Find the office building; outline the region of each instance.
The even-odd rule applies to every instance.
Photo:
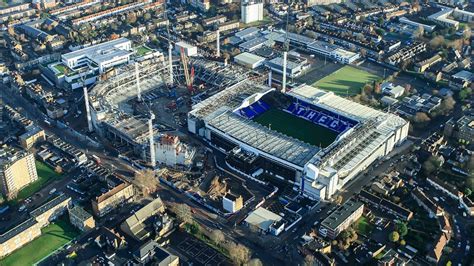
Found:
[[[5,147],[0,150],[0,178],[1,190],[4,195],[13,199],[20,190],[38,179],[34,155],[31,153],[20,151],[11,148]]]

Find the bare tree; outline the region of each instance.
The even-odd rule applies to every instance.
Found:
[[[435,37],[431,40],[430,40],[429,44],[431,48],[436,49],[446,44],[445,38],[444,37],[440,35]]]
[[[314,260],[315,260],[314,256],[309,254],[310,255],[306,255],[304,259],[303,265],[306,266],[313,266],[314,264]]]
[[[187,223],[189,224],[193,222],[193,219],[191,209],[189,205],[185,204],[178,204],[173,206],[172,210],[176,215],[177,219],[181,222]]]
[[[245,265],[248,266],[263,266],[263,264],[260,259],[256,258],[252,259]]]
[[[136,172],[134,178],[135,184],[138,188],[142,194],[146,196],[152,193],[156,192],[159,183],[158,179],[157,179],[154,171],[150,169],[147,169]]]
[[[420,25],[413,33],[414,34],[412,34],[415,39],[421,39],[419,38],[423,37],[424,33],[424,29],[423,26]]]
[[[210,239],[218,245],[221,245],[225,240],[225,236],[221,230],[215,229],[214,231],[213,229],[210,235]]]
[[[250,260],[251,254],[251,252],[247,247],[240,244],[231,243],[228,249],[230,252],[230,256],[235,265],[242,265],[246,263]]]
[[[422,123],[429,122],[431,120],[426,113],[418,112],[417,112],[414,118],[414,122],[418,123]]]

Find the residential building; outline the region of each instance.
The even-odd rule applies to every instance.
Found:
[[[42,128],[35,126],[31,128],[26,132],[19,137],[20,144],[23,148],[27,150],[31,148],[35,143],[46,140],[45,132]]]
[[[405,208],[385,199],[379,197],[365,190],[362,190],[359,195],[360,199],[364,202],[369,203],[374,205],[374,207],[381,209],[395,216],[396,217],[405,221],[409,221],[413,216],[413,212],[408,209]]]
[[[151,236],[152,228],[153,230],[152,223],[149,221],[152,217],[164,212],[165,210],[164,204],[160,198],[156,198],[151,202],[146,205],[134,213],[123,222],[120,227],[123,232],[131,236],[137,240],[142,241]]]
[[[88,231],[96,227],[95,221],[92,215],[79,206],[75,206],[69,209],[69,216],[70,222],[80,230],[83,231]]]
[[[263,20],[263,15],[264,5],[263,0],[245,0],[241,1],[241,21],[246,24]]]
[[[363,215],[364,203],[351,199],[338,208],[326,218],[322,221],[319,230],[320,235],[333,239],[337,237],[339,233],[346,229],[353,223],[359,219]]]
[[[124,182],[116,186],[110,190],[94,199],[92,202],[92,208],[94,212],[98,217],[102,217],[114,209],[121,204],[126,202],[130,200],[134,195],[134,189],[132,184]]]
[[[431,176],[427,178],[427,181],[437,189],[440,190],[445,193],[452,198],[461,202],[461,201],[463,197],[463,193],[456,188],[457,187],[453,185],[445,182],[436,177],[432,176]]]
[[[324,5],[337,4],[343,2],[342,0],[305,0],[306,4],[308,7],[316,5]]]
[[[428,212],[430,217],[433,218],[438,216],[442,216],[444,213],[443,209],[429,198],[421,189],[417,187],[411,193],[416,202]]]
[[[189,0],[190,5],[200,10],[205,12],[205,11],[209,10],[210,6],[210,0]]]
[[[162,266],[179,266],[179,257],[171,254],[166,250],[160,247],[160,246],[157,242],[150,240],[141,246],[135,251],[133,252],[133,256],[136,261],[141,264],[145,264],[149,263],[153,261],[153,265]]]
[[[240,210],[243,206],[243,197],[240,195],[236,195],[230,191],[225,194],[225,195],[222,199],[223,209],[227,211],[227,212],[234,213]]]
[[[10,198],[15,198],[17,193],[22,189],[33,182],[39,179],[38,178],[36,167],[34,154],[29,152],[19,151],[9,147],[0,148],[0,178],[1,192],[6,196]]]
[[[0,258],[2,258],[30,242],[41,235],[41,226],[34,218],[30,218],[25,221],[19,224],[13,228],[0,235]]]
[[[466,213],[470,216],[474,216],[474,202],[468,197],[463,197],[461,204],[461,206],[465,209]]]
[[[226,16],[222,15],[218,15],[220,16],[210,17],[212,18],[203,19],[202,22],[203,26],[207,27],[210,26],[223,23],[226,22],[227,19]]]
[[[58,2],[55,1],[57,0],[33,0],[32,3],[33,6],[37,9],[48,9],[52,8],[56,6]]]
[[[404,94],[405,90],[405,88],[399,85],[395,86],[394,84],[389,82],[386,82],[381,84],[381,89],[383,93],[389,95],[393,98],[397,98],[402,96]]]
[[[443,232],[441,232],[438,237],[435,243],[426,256],[427,260],[431,262],[436,264],[440,261],[442,254],[443,256],[443,251],[449,240],[448,236]]]
[[[435,55],[430,57],[430,58],[424,60],[416,63],[415,66],[415,70],[420,73],[422,73],[429,68],[442,60],[442,58],[439,54],[435,54]]]
[[[0,258],[4,257],[25,245],[41,235],[41,229],[66,211],[71,199],[63,194],[61,194],[56,196],[31,212],[29,217],[24,221],[0,235]]]
[[[240,22],[237,20],[232,20],[234,21],[229,21],[221,24],[220,23],[218,28],[220,32],[223,32],[238,29],[240,26]]]
[[[52,198],[42,205],[30,212],[30,215],[39,223],[41,227],[44,227],[61,215],[67,211],[69,206],[71,202],[71,198],[63,194],[55,194]]]

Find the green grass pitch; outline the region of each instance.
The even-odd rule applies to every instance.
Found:
[[[337,133],[331,130],[313,123],[304,119],[300,118],[281,110],[273,108],[254,118],[254,121],[266,127],[270,126],[271,129],[294,138],[315,146],[327,147],[329,145],[337,138]]]
[[[338,95],[345,96],[352,96],[360,93],[362,88],[365,84],[379,79],[379,77],[365,71],[350,66],[346,66],[333,73],[315,82],[312,86],[317,87],[324,90],[331,91]]]
[[[73,239],[81,233],[71,225],[67,216],[64,216],[42,229],[42,235],[14,252],[0,261],[0,266],[16,266],[33,265],[40,260],[47,256]]]

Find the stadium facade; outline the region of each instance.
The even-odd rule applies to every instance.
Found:
[[[195,105],[188,114],[188,131],[202,137],[208,142],[227,154],[226,159],[227,164],[234,169],[256,178],[278,178],[294,184],[294,188],[306,196],[317,199],[329,199],[341,188],[376,160],[386,155],[407,138],[409,123],[396,115],[380,111],[351,101],[326,91],[306,85],[301,85],[286,93],[278,92],[269,87],[256,84],[249,80],[243,80]]]

